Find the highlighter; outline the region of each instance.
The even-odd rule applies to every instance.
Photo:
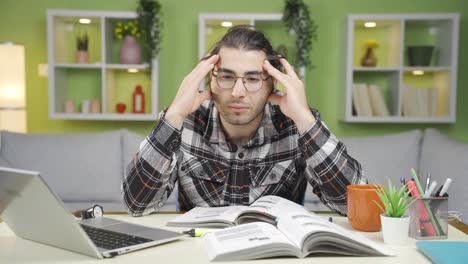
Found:
[[[192,237],[200,237],[207,233],[216,231],[219,229],[210,229],[198,228],[194,228],[186,231],[182,231],[183,234],[186,234]]]

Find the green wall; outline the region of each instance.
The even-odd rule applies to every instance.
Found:
[[[468,47],[468,0],[410,0],[305,0],[319,26],[319,38],[311,55],[316,69],[306,71],[307,94],[310,105],[320,110],[323,118],[334,133],[339,136],[354,136],[377,135],[427,127],[435,127],[454,138],[468,142],[468,105],[464,102],[468,95],[468,68],[468,51],[464,47]],[[461,12],[457,101],[457,124],[371,124],[345,123],[340,120],[340,99],[343,94],[340,80],[344,75],[342,68],[343,56],[342,48],[345,41],[343,32],[345,16],[350,13],[409,13],[414,12]],[[0,41],[8,40],[24,44],[26,49],[26,72],[28,133],[48,133],[101,131],[124,128],[145,134],[152,130],[153,122],[78,121],[48,120],[47,78],[38,76],[38,64],[47,64],[46,9],[135,10],[137,0],[16,0],[1,0],[0,9]],[[160,56],[160,95],[159,100],[160,110],[170,104],[182,79],[196,65],[198,54],[198,14],[209,12],[282,12],[284,1],[276,0],[161,0],[164,24],[162,50]]]

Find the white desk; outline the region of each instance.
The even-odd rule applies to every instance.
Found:
[[[3,221],[0,225],[0,263],[105,263],[130,263],[134,264],[147,263],[185,263],[189,264],[202,263],[210,263],[203,249],[201,239],[188,237],[171,243],[157,246],[108,259],[101,260],[19,238],[18,239]],[[318,257],[310,256],[304,259],[292,258],[280,258],[237,262],[242,264],[253,263],[259,264],[268,263],[318,263],[322,264],[331,263],[346,263],[373,264],[377,263],[400,264],[431,263],[415,249],[415,240],[410,238],[406,246],[390,246],[383,244],[382,236],[380,232],[363,234],[390,249],[394,250],[398,255],[394,257]],[[149,216],[136,218],[126,215],[106,215],[109,217],[150,226],[166,228],[176,231],[187,230],[187,228],[178,228],[166,227],[165,223],[174,218],[176,214],[154,214]],[[468,236],[449,225],[449,240],[468,241]],[[334,217],[334,221],[348,229],[352,229],[345,217]]]

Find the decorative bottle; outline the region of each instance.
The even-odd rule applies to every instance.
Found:
[[[133,94],[132,99],[133,97],[132,104],[133,102],[132,112],[135,113],[144,113],[145,106],[145,102],[144,93],[141,85],[137,85]]]

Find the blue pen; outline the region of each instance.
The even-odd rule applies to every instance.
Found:
[[[328,219],[329,222],[333,222],[333,218],[330,216]]]

